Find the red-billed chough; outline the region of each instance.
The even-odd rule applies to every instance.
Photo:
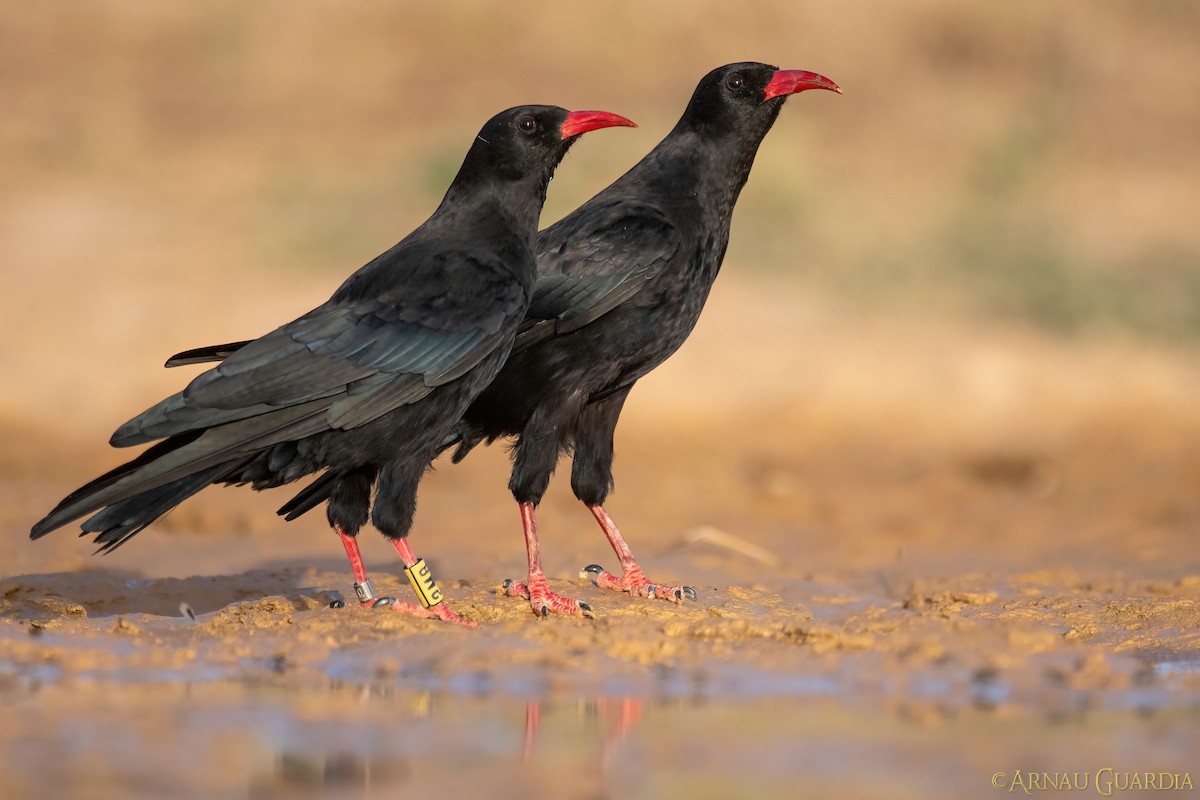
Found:
[[[529,572],[526,584],[508,582],[508,594],[528,597],[535,613],[584,613],[585,605],[550,591],[541,568],[535,514],[561,453],[573,452],[571,484],[575,494],[591,510],[619,559],[623,574],[616,576],[593,564],[582,572],[599,586],[679,602],[696,594],[690,587],[653,585],[644,575],[603,504],[612,486],[613,436],[622,406],[635,382],[666,360],[684,342],[696,323],[726,251],[734,206],[762,142],[789,95],[810,89],[840,90],[834,82],[813,72],[780,70],[760,63],[737,63],[718,68],[702,78],[677,126],[641,162],[570,215],[540,233],[536,246],[538,275],[531,305],[508,361],[490,385],[470,404],[456,433],[460,440],[455,462],[481,441],[517,435],[510,489],[519,504],[528,551]]]
[[[283,485],[324,469],[317,491],[305,490],[281,511],[292,517],[328,499],[327,515],[351,559],[360,604],[455,621],[427,570],[407,544],[420,478],[467,407],[503,364],[528,308],[536,273],[533,247],[538,219],[552,172],[578,135],[593,129],[634,123],[608,112],[568,111],[552,106],[522,106],[497,114],[481,129],[441,204],[429,219],[399,243],[358,270],[323,305],[255,340],[186,353],[170,363],[196,363],[222,357],[224,363],[199,375],[187,387],[122,425],[109,441],[119,447],[157,442],[141,455],[73,492],[31,530],[34,540],[82,516],[92,514],[81,526],[106,552],[115,549],[179,503],[211,484],[249,484],[256,490]],[[378,597],[366,575],[355,536],[368,519],[395,545],[423,606]]]

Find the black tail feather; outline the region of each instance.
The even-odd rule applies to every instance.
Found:
[[[323,416],[328,406],[328,400],[319,399],[258,416],[199,431],[183,433],[152,446],[137,458],[82,487],[63,500],[50,514],[32,527],[31,538],[37,539],[79,517],[210,470],[246,463],[259,453],[289,439],[306,437],[318,432],[326,425]]]
[[[452,447],[457,446],[451,458],[452,464],[458,464],[478,445],[487,437],[463,422],[446,435],[436,450],[439,455]]]
[[[44,518],[34,525],[29,538],[37,540],[75,517],[69,516],[63,518],[60,513],[84,498],[104,490],[122,478],[169,453],[195,441],[204,431],[194,431],[167,439],[152,446],[136,458],[96,478],[68,495]]]
[[[244,466],[244,462],[235,462],[220,465],[137,495],[109,506],[100,511],[82,523],[82,536],[95,533],[94,543],[101,545],[95,554],[107,554],[126,542],[139,532],[188,498]]]
[[[202,347],[181,352],[174,355],[165,362],[164,366],[169,368],[187,365],[206,363],[223,360],[233,353],[250,343],[251,339],[245,341]]]
[[[280,516],[284,516],[286,521],[292,521],[328,500],[341,474],[331,470],[323,474],[284,505],[277,512]]]

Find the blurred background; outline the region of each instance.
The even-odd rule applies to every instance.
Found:
[[[1186,0],[974,3],[922,0],[903,4],[766,2],[452,3],[274,1],[185,3],[49,1],[9,8],[0,31],[0,263],[4,269],[0,468],[37,486],[15,488],[6,521],[18,536],[50,501],[126,456],[104,446],[109,431],[195,374],[159,368],[166,355],[193,346],[256,336],[322,302],[347,274],[406,234],[435,207],[479,125],[496,110],[528,101],[617,111],[642,126],[590,137],[573,150],[553,184],[542,222],[550,224],[623,172],[670,130],[702,74],[727,61],[756,60],[828,74],[846,93],[809,92],[792,99],[765,142],[737,210],[729,254],[706,314],[688,346],[635,390],[619,434],[618,498],[644,522],[676,532],[706,522],[772,524],[780,531],[843,532],[855,526],[893,536],[929,528],[911,482],[929,474],[963,490],[983,521],[995,519],[994,490],[1058,496],[1077,485],[1080,508],[1124,485],[1141,498],[1130,519],[1173,529],[1196,522],[1197,454],[1200,316],[1200,6]],[[460,511],[465,486],[480,508],[506,509],[504,454],[495,448],[458,470],[440,470],[425,491],[440,522]],[[223,519],[234,492],[208,492],[162,524],[195,527],[194,507]],[[557,482],[550,506],[574,509],[565,485]],[[270,529],[273,497],[249,518]]]
[[[266,773],[260,797],[357,796],[413,778],[447,796],[655,797],[794,796],[800,779],[840,797],[976,796],[996,769],[1191,769],[1195,754],[1200,547],[1200,4],[1189,0],[1036,0],[532,2],[42,0],[6,3],[0,18],[0,375],[0,704],[13,718],[0,727],[0,784],[88,797],[240,796]],[[705,72],[742,59],[822,72],[845,89],[794,96],[764,143],[736,212],[728,258],[696,332],[678,354],[634,389],[617,433],[616,492],[607,505],[651,577],[696,585],[702,602],[679,607],[606,595],[576,583],[580,566],[613,558],[560,471],[539,513],[545,568],[555,588],[595,603],[600,620],[533,620],[526,605],[492,594],[499,579],[524,575],[525,560],[503,447],[487,448],[426,478],[413,537],[461,613],[486,623],[474,633],[326,607],[328,591],[350,592],[345,561],[318,512],[286,525],[272,513],[292,493],[209,489],[105,559],[66,531],[30,544],[28,527],[73,488],[133,455],[106,447],[109,432],[199,371],[160,368],[178,350],[257,336],[321,303],[347,275],[413,229],[434,209],[480,125],[497,110],[528,102],[617,111],[641,125],[586,136],[556,173],[542,223],[553,222],[616,178],[667,134]],[[391,548],[371,533],[362,545],[380,590],[408,597]],[[595,757],[632,728],[616,793],[593,780]],[[642,721],[603,713],[610,692],[654,699]],[[515,758],[531,741],[544,751],[538,790]],[[566,698],[536,737],[537,697]]]

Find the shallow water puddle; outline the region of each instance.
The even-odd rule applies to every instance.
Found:
[[[482,582],[454,587],[459,609],[483,624],[472,632],[382,612],[331,608],[321,586],[338,585],[334,575],[258,570],[223,578],[149,582],[117,606],[125,578],[100,573],[27,575],[0,582],[0,797],[167,798],[383,797],[594,798],[973,797],[1019,792],[1061,773],[1088,777],[1093,794],[1102,770],[1112,786],[1144,785],[1146,773],[1195,778],[1200,741],[1200,643],[1193,583],[1143,585],[1130,581],[1095,588],[1033,585],[1027,580],[971,574],[928,581],[899,596],[875,594],[864,579],[797,581],[708,591],[698,603],[675,605],[600,596],[605,615],[595,621],[531,618],[527,606],[499,598]],[[177,611],[183,601],[197,612],[194,618]]]
[[[390,690],[332,682],[320,689],[229,682],[124,686],[84,681],[5,691],[0,723],[7,757],[0,769],[7,797],[331,797],[486,796],[491,798],[794,797],[801,793],[846,798],[987,796],[997,773],[1067,771],[1093,774],[1104,769],[1182,773],[1195,769],[1195,737],[1200,711],[1194,708],[1144,714],[1099,711],[1066,723],[1024,713],[998,715],[978,710],[906,712],[884,702],[878,709],[804,697],[722,701],[566,695],[535,700],[498,694],[484,696]]]

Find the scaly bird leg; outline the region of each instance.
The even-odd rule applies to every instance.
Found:
[[[535,615],[544,617],[554,613],[595,618],[591,607],[586,603],[562,596],[550,590],[541,566],[540,551],[535,515],[535,506],[531,503],[520,503],[520,509],[528,556],[528,578],[525,584],[506,579],[504,585],[505,593],[512,597],[522,597],[528,599]]]
[[[363,560],[356,536],[348,534],[340,525],[335,525],[334,529],[341,540],[344,547],[354,575],[355,580],[354,589],[360,605],[365,608],[382,608],[395,604],[397,599],[390,597],[380,597],[373,584],[367,576]]]
[[[595,564],[585,567],[580,574],[580,578],[589,578],[597,587],[627,592],[632,595],[653,598],[658,598],[681,604],[686,599],[697,600],[696,590],[688,586],[665,586],[652,583],[646,578],[615,523],[601,505],[587,506],[601,527],[620,562],[623,575],[617,577]]]
[[[437,619],[471,628],[477,627],[478,623],[461,618],[446,606],[441,592],[424,561],[415,557],[405,537],[392,541],[405,566],[405,570],[413,587],[421,601],[421,606],[404,603],[393,603],[392,610],[421,617]]]
[[[346,550],[355,579],[354,589],[361,606],[365,608],[386,608],[399,613],[425,618],[439,619],[469,627],[476,627],[477,623],[461,619],[445,606],[440,591],[423,561],[415,557],[405,537],[393,542],[406,568],[406,572],[422,601],[422,605],[401,602],[392,597],[380,597],[366,574],[361,552],[356,537],[348,534],[339,526],[334,526]]]

